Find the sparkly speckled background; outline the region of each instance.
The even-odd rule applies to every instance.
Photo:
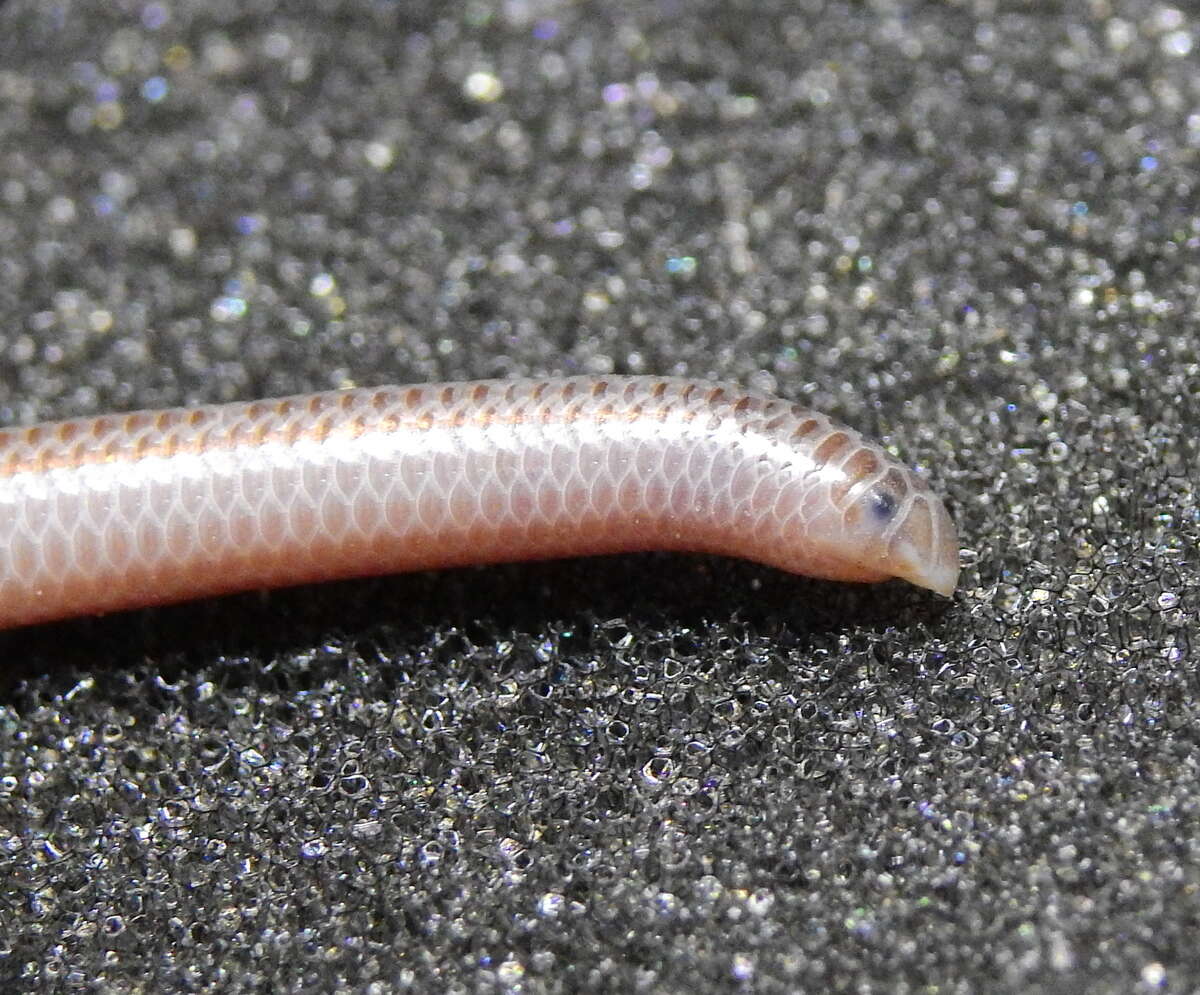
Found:
[[[0,423],[379,382],[562,371],[689,373],[742,380],[818,406],[889,442],[945,491],[964,535],[964,582],[952,605],[908,588],[825,585],[717,559],[648,556],[424,575],[322,586],[0,635],[0,977],[6,992],[1125,992],[1200,989],[1200,508],[1197,495],[1200,418],[1200,20],[1160,3],[507,2],[12,0],[0,7]]]

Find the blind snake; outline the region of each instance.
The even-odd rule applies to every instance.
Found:
[[[708,552],[746,558],[800,574],[842,581],[877,581],[896,576],[944,595],[953,594],[959,570],[956,530],[942,503],[923,480],[856,432],[796,404],[742,388],[681,379],[608,376],[364,388],[226,405],[105,415],[0,431],[0,626],[8,627],[254,589],[339,578],[470,564],[648,550]]]

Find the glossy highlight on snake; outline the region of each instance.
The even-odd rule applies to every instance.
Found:
[[[682,379],[608,376],[364,388],[244,403],[109,415],[0,431],[0,626],[13,626],[306,582],[473,564],[653,550],[727,554],[822,579],[871,582],[897,577],[949,597],[958,581],[958,541],[951,517],[923,480],[855,431],[796,404],[737,387]]]

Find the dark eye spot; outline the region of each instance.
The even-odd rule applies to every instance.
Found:
[[[896,513],[898,503],[896,497],[888,491],[878,490],[872,493],[870,500],[871,511],[877,522],[889,522]]]

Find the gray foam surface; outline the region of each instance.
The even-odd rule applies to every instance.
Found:
[[[11,992],[1196,991],[1200,983],[1199,473],[1200,94],[1195,13],[1158,4],[351,2],[10,3],[0,6],[0,420],[9,424],[114,409],[245,398],[346,385],[528,373],[647,372],[732,378],[810,403],[889,443],[946,493],[965,544],[963,583],[952,605],[906,587],[820,584],[721,559],[647,556],[426,574],[242,597],[0,634],[0,978]]]

